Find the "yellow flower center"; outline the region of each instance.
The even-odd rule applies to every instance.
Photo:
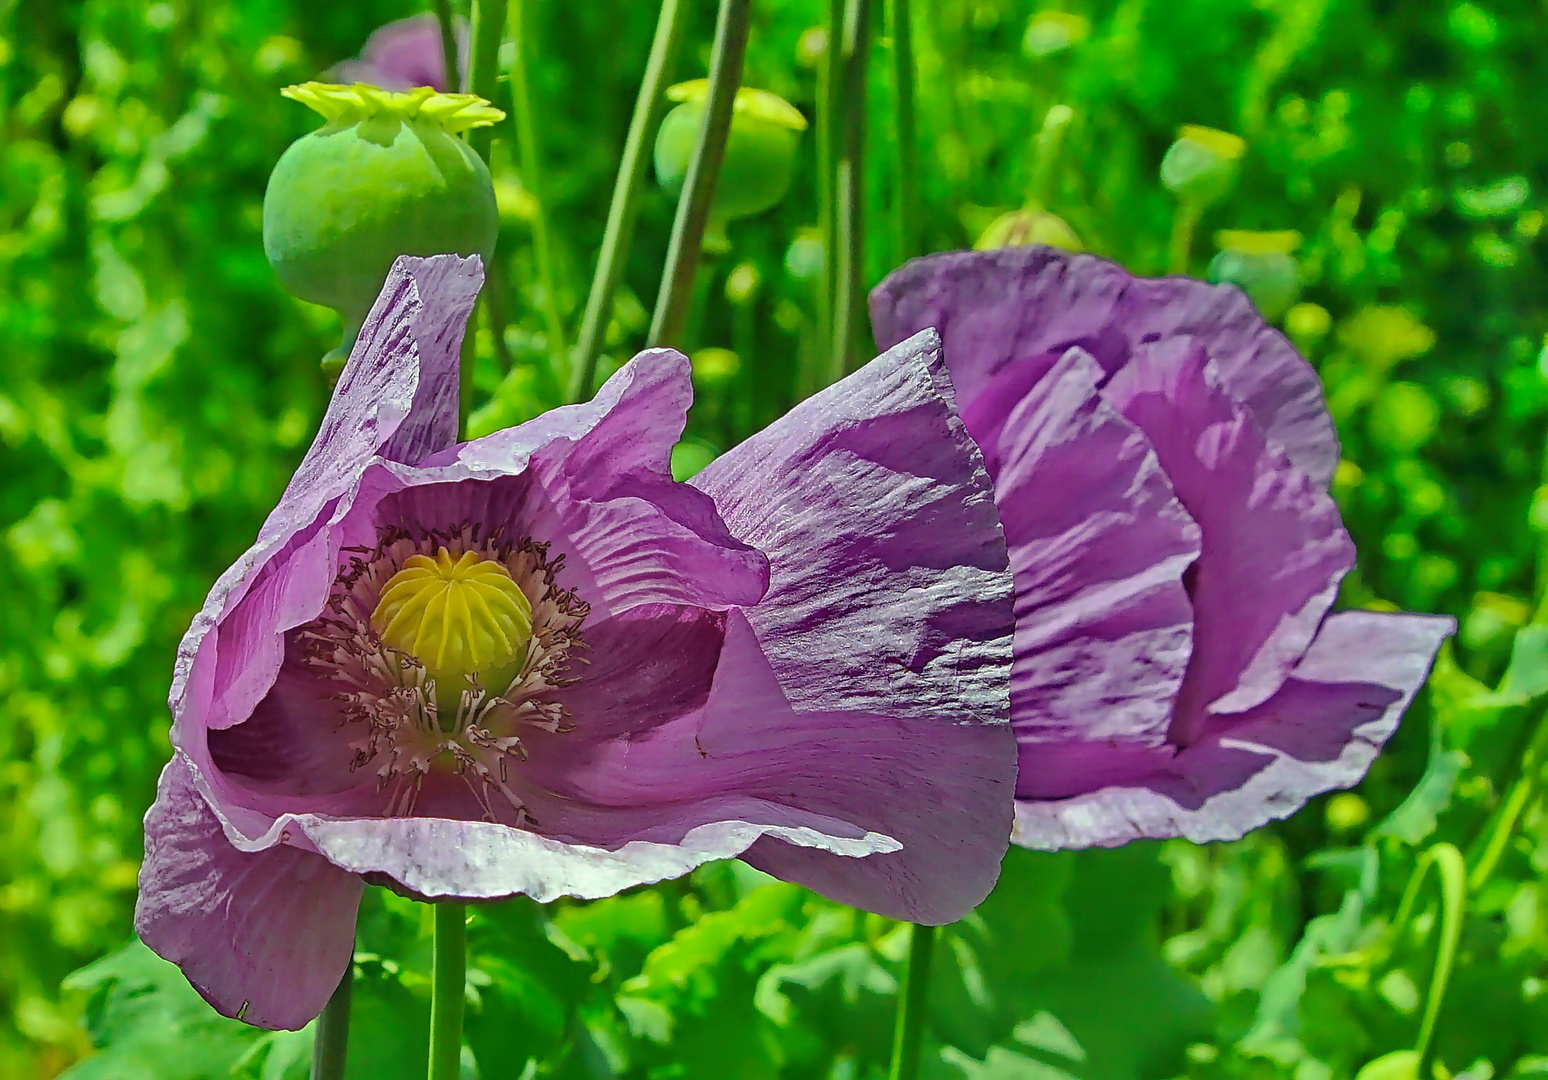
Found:
[[[532,635],[532,604],[503,564],[468,551],[456,558],[443,546],[434,556],[414,555],[386,582],[370,624],[386,645],[415,657],[446,691],[470,673],[482,676],[490,687],[501,678],[507,683],[519,670]]]

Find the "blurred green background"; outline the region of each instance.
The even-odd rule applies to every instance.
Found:
[[[1539,753],[1527,750],[1548,706],[1548,631],[1535,625],[1548,514],[1543,468],[1548,389],[1542,249],[1548,13],[1538,0],[1070,0],[1055,13],[1033,0],[915,0],[926,249],[969,247],[998,216],[1037,200],[1088,247],[1145,274],[1166,269],[1175,208],[1157,169],[1180,124],[1208,124],[1246,139],[1239,184],[1199,222],[1189,269],[1204,275],[1217,229],[1297,230],[1301,299],[1282,322],[1323,374],[1346,454],[1334,485],[1362,554],[1342,603],[1453,613],[1463,624],[1455,646],[1366,783],[1234,845],[1153,844],[1070,856],[1014,852],[995,896],[941,939],[925,1071],[942,1080],[1253,1078],[1405,1077],[1427,1002],[1440,1002],[1436,1075],[1548,1077],[1548,841]],[[167,751],[165,695],[175,643],[216,576],[250,541],[312,435],[328,392],[317,359],[338,340],[337,316],[286,296],[262,256],[261,203],[268,170],[316,118],[276,92],[355,54],[375,26],[419,10],[407,0],[320,4],[291,0],[0,0],[0,876],[0,1077],[304,1077],[310,1033],[267,1035],[214,1017],[173,970],[128,941],[143,814]],[[472,926],[468,1076],[879,1078],[885,1071],[904,930],[731,865],[595,904],[483,906]],[[503,229],[492,275],[508,326],[478,331],[476,423],[489,430],[557,404],[656,10],[647,0],[524,0],[538,156],[519,172],[508,122],[494,144]],[[815,139],[806,133],[791,194],[773,211],[731,224],[728,248],[703,264],[688,333],[700,396],[678,464],[688,470],[790,407],[818,351]],[[422,1075],[429,938],[420,909],[373,889],[362,921],[351,1076]],[[812,118],[828,6],[820,0],[758,2],[745,82],[778,93]],[[880,25],[871,69],[867,285],[895,265],[890,39]],[[653,299],[674,204],[651,182],[610,329],[604,370],[639,346]],[[698,4],[676,77],[704,75],[714,5]],[[1449,843],[1468,856],[1469,887],[1442,889],[1425,853]],[[1437,946],[1449,933],[1459,952],[1448,990],[1432,977]]]

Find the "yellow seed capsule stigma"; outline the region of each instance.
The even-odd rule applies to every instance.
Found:
[[[414,656],[433,677],[501,674],[508,681],[524,658],[532,632],[532,604],[503,564],[466,551],[457,559],[443,546],[434,557],[414,554],[385,585],[370,624],[386,645]]]

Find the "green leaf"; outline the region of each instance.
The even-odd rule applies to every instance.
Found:
[[[69,1080],[201,1080],[230,1077],[234,1066],[263,1034],[260,1030],[220,1016],[194,990],[176,966],[160,958],[136,939],[118,950],[67,977],[64,989],[91,994],[86,1009],[86,1026],[97,1053],[62,1073]]]

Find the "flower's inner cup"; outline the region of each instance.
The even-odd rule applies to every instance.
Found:
[[[549,558],[549,545],[465,525],[448,530],[384,529],[374,548],[357,548],[335,581],[324,614],[300,631],[307,666],[342,709],[344,723],[361,725],[360,737],[348,741],[350,773],[369,768],[388,799],[382,811],[389,816],[411,814],[425,782],[438,774],[462,777],[488,819],[534,825],[511,781],[508,763],[526,759],[523,734],[566,731],[571,726],[559,690],[575,681],[568,671],[589,606],[555,582],[564,558]]]

